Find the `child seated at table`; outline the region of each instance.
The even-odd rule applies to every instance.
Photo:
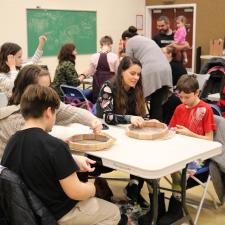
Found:
[[[102,190],[99,182],[88,182],[84,183],[80,181],[77,175],[78,170],[79,172],[87,171],[92,172],[91,164],[95,163],[94,161],[82,156],[76,156],[72,157],[68,145],[63,141],[48,134],[51,131],[56,119],[56,111],[60,106],[60,100],[57,93],[51,88],[42,86],[37,84],[28,86],[21,98],[20,107],[21,112],[25,120],[25,125],[23,130],[18,131],[12,136],[7,145],[2,158],[1,165],[5,166],[22,177],[25,183],[40,199],[53,215],[60,225],[70,225],[81,224],[79,225],[98,224],[100,225],[107,224],[117,225],[120,219],[120,213],[117,206],[100,198],[103,190]]]
[[[216,124],[214,120],[212,108],[208,104],[203,101],[199,99],[199,85],[195,75],[182,75],[178,81],[176,88],[179,94],[179,97],[182,103],[177,107],[169,124],[169,127],[175,129],[176,133],[193,137],[209,140],[213,140],[213,133],[216,129]],[[173,193],[170,200],[168,211],[159,221],[159,225],[169,224],[175,222],[183,216],[181,202],[179,201],[180,197],[177,193]],[[177,172],[172,174],[173,185],[172,189],[179,191],[181,190],[181,172]],[[202,166],[200,162],[196,161],[187,166],[191,169],[189,171],[191,176],[195,173],[198,168]],[[195,165],[195,168],[192,166]]]

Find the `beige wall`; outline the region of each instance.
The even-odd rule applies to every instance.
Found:
[[[7,42],[13,42],[17,43],[22,47],[25,60],[27,56],[27,42],[26,19],[26,8],[36,8],[37,6],[48,9],[79,10],[92,10],[97,11],[97,41],[105,34],[111,35],[114,41],[114,48],[115,52],[122,32],[130,25],[136,25],[136,14],[144,14],[145,10],[145,0],[34,0],[24,0],[20,1],[16,0],[1,0],[0,21],[1,32],[0,39],[0,44]],[[78,55],[77,60],[76,68],[79,74],[88,66],[90,55]],[[52,76],[54,75],[54,71],[57,65],[57,56],[53,57],[43,57],[41,63],[48,65]],[[47,42],[46,44],[52,44]]]
[[[196,47],[201,46],[202,48],[202,54],[209,54],[209,40],[212,39],[224,38],[225,36],[225,0],[173,0],[174,4],[181,4],[196,3],[197,7],[196,26]],[[163,5],[164,0],[146,0],[146,5],[150,6],[151,5]]]

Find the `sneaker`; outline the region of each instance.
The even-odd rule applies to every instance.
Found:
[[[128,184],[125,188],[125,190],[127,197],[131,200],[136,203],[138,202],[139,193],[139,189],[137,184],[132,183],[128,183]]]

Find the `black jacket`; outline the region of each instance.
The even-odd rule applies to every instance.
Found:
[[[221,66],[225,68],[225,60],[222,58],[214,57],[208,60],[207,61],[202,67],[200,73],[201,74],[206,74],[210,68],[214,67],[215,66]]]
[[[0,220],[0,224],[9,225],[56,225],[58,224],[55,219],[45,206],[41,202],[26,186],[17,174],[0,165],[0,216],[1,216]]]

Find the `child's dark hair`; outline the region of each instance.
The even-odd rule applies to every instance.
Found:
[[[127,39],[125,38],[130,38],[134,36],[138,35],[137,30],[137,28],[133,26],[130,26],[127,31],[126,29],[122,34],[122,39],[125,40]]]
[[[188,94],[191,93],[195,93],[199,88],[199,84],[197,80],[195,75],[190,75],[184,74],[186,75],[182,75],[179,79],[177,83],[176,90],[178,90],[178,92],[182,92],[183,90],[183,92]]]
[[[40,66],[36,65],[27,65],[20,70],[14,82],[14,86],[12,90],[12,95],[9,100],[8,105],[16,105],[20,104],[21,97],[28,85],[35,84],[39,83],[38,82],[38,78],[44,76],[48,76],[50,81],[50,75],[48,71],[47,70],[43,70]]]
[[[100,44],[101,46],[106,45],[112,45],[113,43],[113,41],[111,37],[107,35],[103,36],[100,40]]]
[[[59,62],[65,61],[69,61],[73,63],[75,63],[75,57],[72,53],[76,48],[76,46],[72,43],[67,43],[62,46],[58,55],[58,58]]]
[[[7,73],[11,70],[10,69],[8,65],[6,63],[8,59],[8,55],[13,55],[13,56],[18,52],[22,49],[21,48],[18,44],[9,42],[8,42],[6,43],[5,43],[1,46],[0,51],[0,72]]]
[[[55,112],[56,109],[58,109],[60,104],[60,100],[58,95],[55,91],[55,90],[49,87],[46,87],[37,84],[33,85],[29,85],[23,94],[21,98],[20,107],[21,113],[25,120],[32,118],[41,118],[42,116],[44,111],[49,107],[51,107],[52,112]]]

